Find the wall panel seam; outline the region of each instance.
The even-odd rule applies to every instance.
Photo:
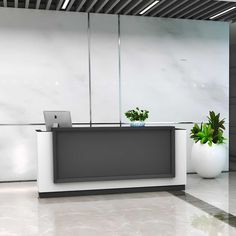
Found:
[[[88,56],[89,72],[89,110],[90,122],[90,126],[92,126],[92,87],[91,82],[92,84],[91,77],[91,30],[90,19],[90,15],[88,12],[88,30],[87,28],[88,36]]]
[[[118,54],[119,60],[118,58],[119,70],[119,114],[120,126],[122,126],[122,98],[121,81],[121,40],[120,23],[120,15],[118,15]]]

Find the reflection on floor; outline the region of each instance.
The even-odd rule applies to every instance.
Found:
[[[186,192],[202,200],[227,212],[229,212],[229,181],[229,174],[227,173],[222,173],[218,178],[214,179],[204,179],[195,174],[191,175],[188,175],[188,180],[187,185]]]
[[[211,205],[215,206],[227,212],[230,210],[232,214],[235,214],[236,208],[235,200],[231,202],[231,197],[236,196],[235,186],[235,180],[232,184],[233,190],[227,184],[236,179],[235,173],[229,175],[224,173],[219,179],[213,180],[202,180],[196,175],[189,176],[187,192],[190,200],[196,203],[195,205],[186,201],[186,197],[176,196],[172,193],[163,192],[151,193],[126,194],[99,196],[79,197],[44,199],[38,199],[36,183],[32,182],[24,183],[12,183],[0,184],[0,235],[5,236],[9,235],[32,236],[36,235],[51,236],[108,236],[156,236],[160,235],[167,236],[182,236],[186,235],[193,236],[211,235],[218,236],[236,235],[236,228],[212,216],[199,208],[198,203],[198,198],[205,202],[206,206],[211,206],[208,208],[215,209]]]

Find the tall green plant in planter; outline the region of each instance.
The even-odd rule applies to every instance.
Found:
[[[205,178],[213,178],[220,174],[224,167],[226,160],[226,150],[224,145],[226,139],[224,136],[224,132],[225,128],[224,124],[226,119],[220,119],[220,112],[216,115],[214,111],[210,111],[209,114],[207,123],[201,123],[201,125],[195,124],[191,130],[190,138],[194,139],[194,144],[192,150],[192,162],[195,169],[197,173],[201,176]]]
[[[211,114],[207,117],[208,119],[208,125],[210,125],[213,130],[212,138],[212,142],[216,144],[223,144],[226,139],[226,138],[223,137],[223,134],[225,129],[224,122],[225,124],[225,119],[220,120],[220,113],[216,115],[214,111],[210,111],[209,114]]]
[[[210,111],[209,114],[208,119],[208,123],[201,123],[200,127],[198,124],[194,124],[194,126],[191,130],[191,134],[190,136],[195,142],[196,143],[200,141],[201,144],[206,144],[207,142],[209,146],[212,146],[213,142],[215,144],[223,144],[226,139],[223,135],[223,133],[225,129],[224,122],[225,124],[225,119],[220,120],[220,113],[216,115],[214,111]]]

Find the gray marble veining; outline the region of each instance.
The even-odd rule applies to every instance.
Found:
[[[229,23],[172,19],[156,18],[149,18],[133,16],[121,16],[121,73],[122,95],[122,113],[130,108],[138,106],[142,107],[150,111],[150,116],[149,121],[167,121],[171,122],[186,121],[200,122],[206,120],[206,116],[211,109],[221,113],[224,118],[228,121],[229,95]],[[126,120],[123,115],[123,120]]]
[[[70,235],[93,236],[159,236],[199,236],[208,235],[221,236],[236,235],[236,229],[210,215],[186,202],[166,192],[128,194],[93,196],[62,198],[38,199],[37,194],[36,182],[28,183],[16,183],[0,184],[0,235],[29,236],[43,235],[50,236],[66,236]]]

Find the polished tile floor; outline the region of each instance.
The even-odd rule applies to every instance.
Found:
[[[211,180],[205,180],[201,179],[196,175],[189,175],[186,193],[182,192],[166,192],[112,195],[45,199],[38,199],[37,192],[37,187],[35,182],[20,183],[8,183],[0,184],[0,235],[6,236],[11,235],[29,236],[33,235],[52,236],[151,236],[183,236],[187,235],[192,236],[200,236],[204,235],[213,236],[236,236],[236,221],[234,216],[236,212],[236,173],[229,174],[222,174],[219,179]]]

